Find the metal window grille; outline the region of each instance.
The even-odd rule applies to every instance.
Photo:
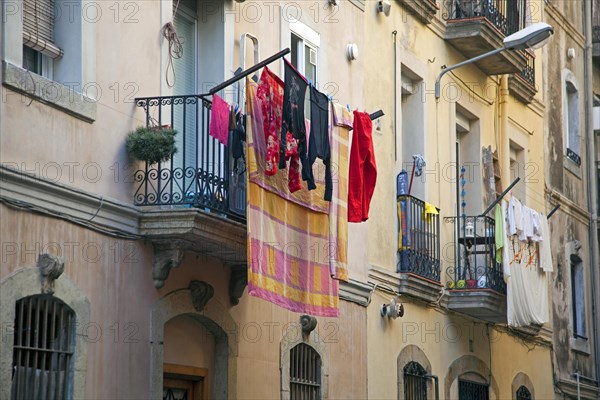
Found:
[[[290,352],[290,396],[291,400],[321,400],[321,357],[311,346],[301,343],[292,348]]]
[[[16,400],[24,399],[31,400],[55,400],[68,399],[72,372],[72,360],[74,340],[75,313],[70,307],[60,300],[50,295],[36,295],[19,299],[16,304],[12,373],[11,399]]]
[[[404,398],[408,400],[427,400],[427,384],[428,380],[426,377],[426,370],[421,365],[416,362],[409,362],[404,368]]]
[[[527,387],[523,386],[520,386],[517,391],[516,394],[516,400],[531,400],[532,398],[531,394]]]
[[[459,400],[489,400],[489,387],[487,384],[483,384],[470,381],[459,380]]]

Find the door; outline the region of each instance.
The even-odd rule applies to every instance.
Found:
[[[175,99],[173,106],[174,127],[177,131],[176,142],[178,151],[173,158],[174,168],[173,184],[180,186],[180,190],[172,192],[181,193],[185,196],[194,195],[195,187],[193,178],[197,167],[197,142],[198,134],[197,129],[198,113],[200,109],[199,99],[191,98]],[[180,96],[196,95],[198,74],[197,59],[197,27],[198,23],[195,9],[187,8],[183,3],[178,6],[174,19],[175,28],[183,50],[183,55],[178,59],[173,59],[175,76],[174,95]],[[185,2],[190,7],[194,6],[196,2]]]

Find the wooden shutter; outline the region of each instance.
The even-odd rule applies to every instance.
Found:
[[[23,41],[24,45],[55,59],[59,59],[63,56],[63,52],[54,42],[54,29],[55,17],[54,0],[23,0]]]

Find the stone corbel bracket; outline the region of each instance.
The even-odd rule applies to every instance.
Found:
[[[63,258],[45,253],[39,255],[37,265],[40,272],[42,282],[41,293],[53,295],[54,291],[54,286],[55,280],[59,278],[64,271],[64,263]]]
[[[239,300],[242,296],[245,289],[248,283],[248,266],[245,264],[237,264],[231,266],[231,269],[229,281],[229,296],[231,302],[234,306],[239,304]]]
[[[172,268],[179,266],[183,258],[184,254],[183,244],[178,241],[173,241],[171,242],[167,242],[153,243],[154,252],[153,267],[153,277],[155,288],[162,288]]]
[[[188,287],[190,291],[192,299],[192,303],[196,311],[201,312],[204,308],[208,302],[214,295],[214,288],[206,282],[193,280],[195,281],[191,281]]]
[[[300,323],[302,331],[304,337],[308,337],[312,331],[316,328],[317,324],[317,320],[315,317],[308,315],[302,315],[300,318]]]

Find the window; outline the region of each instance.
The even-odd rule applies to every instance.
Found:
[[[409,362],[404,368],[404,398],[412,400],[427,400],[427,384],[428,380],[426,377],[426,371],[418,362]]]
[[[579,120],[580,116],[579,111],[579,96],[578,91],[574,83],[570,81],[567,81],[565,90],[566,94],[566,99],[564,117],[564,124],[566,155],[567,157],[578,165],[581,165],[580,150],[580,143]]]
[[[529,390],[526,386],[520,386],[517,391],[516,394],[516,400],[531,400],[532,398],[531,394]]]
[[[292,21],[290,24],[291,35],[290,56],[292,65],[314,85],[317,86],[318,56],[318,51],[320,44],[320,36],[318,33],[299,21]],[[309,95],[305,96],[305,117],[310,119],[310,112]]]
[[[459,400],[489,400],[489,386],[486,384],[477,383],[472,381],[463,380],[459,380]]]
[[[573,320],[573,333],[575,338],[587,339],[586,335],[585,306],[584,277],[583,264],[581,258],[574,254],[570,255],[571,271],[572,310]]]
[[[321,357],[312,347],[304,343],[300,343],[291,349],[290,354],[290,400],[317,400],[321,399]]]
[[[55,7],[54,0],[23,0],[23,68],[52,79],[51,63],[52,59],[59,59],[63,56],[63,52],[55,43]]]
[[[12,399],[43,399],[47,398],[64,399],[70,397],[69,391],[72,379],[72,359],[75,340],[74,336],[75,314],[73,310],[62,301],[50,295],[35,295],[20,299],[16,303],[12,373]]]

